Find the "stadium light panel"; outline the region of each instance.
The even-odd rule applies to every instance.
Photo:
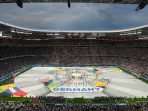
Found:
[[[33,34],[31,32],[27,34]]]
[[[49,33],[50,34],[46,34],[46,35],[53,36],[53,34]]]
[[[12,30],[10,31],[14,33],[15,31],[16,30]]]
[[[137,32],[137,34],[141,34],[141,32]]]

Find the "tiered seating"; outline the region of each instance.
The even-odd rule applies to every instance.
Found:
[[[53,43],[52,42],[52,46],[49,46],[41,47],[39,43],[37,47],[29,45],[27,46],[0,46],[0,75],[1,77],[23,66],[36,64],[47,65],[51,64],[56,65],[70,66],[73,65],[118,65],[122,67],[132,71],[143,77],[147,78],[148,76],[148,63],[148,50],[147,46],[145,42],[141,43],[142,42],[132,42],[134,41],[121,43],[115,42],[102,42],[98,43],[95,41],[90,41],[85,42],[88,44],[83,43],[86,41],[79,41],[79,44],[73,44],[77,42],[72,40],[68,42],[64,43],[66,41],[62,40],[60,43],[58,40]]]

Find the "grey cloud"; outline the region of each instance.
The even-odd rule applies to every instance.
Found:
[[[10,24],[17,25],[23,27],[37,29],[59,30],[112,30],[129,28],[138,26],[148,24],[148,15],[147,13],[148,9],[147,7],[143,10],[139,12],[135,12],[134,10],[136,6],[137,5],[131,5],[101,4],[72,4],[72,8],[67,8],[67,4],[66,3],[62,4],[51,4],[53,3],[48,4],[44,3],[37,4],[30,3],[32,4],[25,4],[23,9],[18,8],[15,4],[0,4],[0,21],[2,21],[6,22]]]

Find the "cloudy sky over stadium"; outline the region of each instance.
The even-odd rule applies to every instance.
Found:
[[[22,9],[18,7],[14,3],[12,4],[0,4],[0,21],[3,22],[14,25],[27,28],[41,30],[57,30],[61,31],[68,30],[79,30],[81,31],[86,30],[91,31],[114,30],[132,28],[140,26],[147,25],[148,23],[148,6],[147,6],[142,10],[138,12],[134,11],[137,6],[136,4],[125,5],[121,4],[90,4],[82,3],[84,4],[79,3],[75,4],[73,2],[71,8],[67,8],[67,3],[60,4],[50,3],[34,3],[24,4],[24,8]]]

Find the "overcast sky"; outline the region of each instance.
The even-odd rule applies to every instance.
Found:
[[[78,4],[72,3],[71,9],[67,7],[67,3],[57,3],[59,4],[53,3],[27,3],[29,4],[24,4],[24,8],[22,9],[16,6],[16,4],[0,4],[0,21],[8,23],[14,25],[22,27],[40,30],[55,30],[59,31],[70,30],[81,30],[79,31],[88,30],[92,31],[111,30],[124,29],[137,27],[140,26],[147,25],[148,23],[148,8],[147,6],[142,10],[138,12],[134,11],[137,6],[136,4],[132,5],[114,4],[96,4],[76,3]]]

